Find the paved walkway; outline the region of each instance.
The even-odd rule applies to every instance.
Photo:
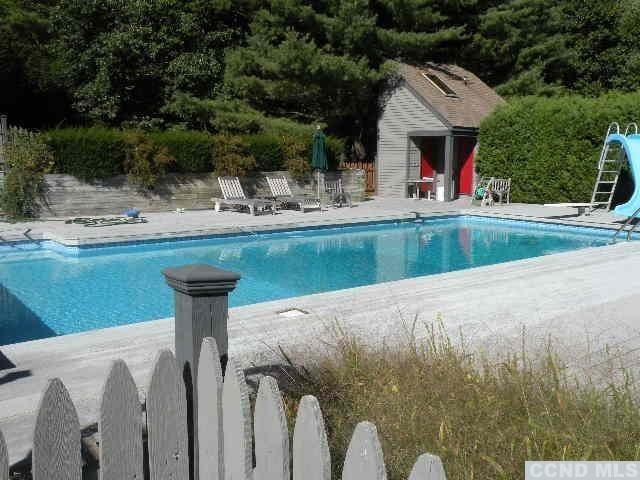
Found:
[[[329,332],[337,320],[345,329],[373,342],[398,341],[407,335],[416,317],[416,335],[426,336],[426,326],[440,317],[449,335],[462,333],[472,348],[483,349],[494,354],[520,348],[524,328],[527,349],[541,349],[551,338],[571,368],[595,373],[609,365],[603,361],[606,348],[623,364],[636,369],[640,363],[640,327],[636,314],[640,296],[640,241],[582,250],[430,276],[282,300],[230,309],[230,355],[241,358],[245,365],[263,365],[279,361],[279,347],[302,359],[307,349],[330,348],[318,339],[330,339]],[[8,440],[11,462],[18,461],[28,453],[38,401],[48,378],[60,377],[68,387],[84,426],[95,422],[100,391],[111,360],[121,358],[128,362],[143,399],[153,358],[159,349],[173,347],[173,320],[167,319],[0,347],[1,354],[16,367],[0,370],[0,427]],[[573,210],[519,205],[468,210],[466,201],[449,204],[412,200],[386,201],[375,200],[350,209],[334,209],[321,213],[286,212],[280,215],[252,217],[246,214],[202,212],[150,214],[148,224],[93,229],[56,222],[41,222],[7,225],[20,235],[20,228],[32,228],[31,235],[72,243],[94,242],[98,235],[115,241],[141,234],[148,236],[215,231],[272,228],[277,224],[287,226],[361,221],[414,215],[413,210],[426,214],[469,212],[514,217],[615,227],[615,218],[609,214],[575,218]],[[286,319],[276,312],[295,306],[310,314]]]

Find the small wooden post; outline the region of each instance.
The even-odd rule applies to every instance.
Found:
[[[203,339],[207,337],[213,337],[217,343],[223,371],[228,357],[228,334],[227,330],[228,308],[228,295],[235,287],[241,275],[202,264],[196,264],[163,270],[167,284],[175,290],[175,354],[176,360],[183,373],[187,394],[189,435],[192,452],[190,456],[190,470],[194,479],[198,480],[198,458],[197,405],[197,379],[198,361]]]

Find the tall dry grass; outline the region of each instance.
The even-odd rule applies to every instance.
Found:
[[[313,367],[302,371],[301,377],[285,395],[287,408],[292,420],[300,394],[309,393],[318,396],[324,414],[330,441],[334,478],[338,478],[350,437],[357,422],[370,419],[378,428],[390,480],[406,479],[415,460],[422,452],[429,452],[441,456],[449,479],[523,479],[525,460],[577,459],[636,460],[640,459],[640,410],[632,392],[633,383],[628,375],[618,384],[597,385],[585,379],[573,378],[558,365],[557,357],[550,352],[535,358],[524,358],[524,354],[513,354],[498,362],[476,356],[455,345],[437,329],[432,329],[430,338],[423,342],[410,341],[401,346],[373,348],[344,334],[331,350],[314,359]]]

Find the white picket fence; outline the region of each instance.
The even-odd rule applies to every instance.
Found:
[[[253,434],[248,390],[242,368],[233,358],[228,361],[224,382],[215,340],[207,337],[202,343],[197,374],[198,413],[197,424],[199,452],[197,468],[202,480],[331,480],[331,463],[324,422],[317,399],[312,396],[302,397],[298,408],[291,449],[283,403],[276,381],[264,376],[260,382],[254,410]],[[156,358],[147,391],[146,410],[146,425],[148,436],[148,471],[151,480],[189,480],[186,390],[176,360],[170,351],[163,349]],[[124,361],[118,360],[113,363],[102,393],[98,426],[100,435],[99,472],[100,480],[140,480],[144,479],[143,428],[144,417],[135,383]],[[39,407],[33,440],[32,469],[34,480],[80,480],[82,476],[81,431],[75,407],[64,384],[58,379],[52,379],[46,388]],[[347,451],[341,480],[386,480],[386,472],[376,427],[367,421],[356,426]],[[419,457],[408,480],[447,480],[439,457],[425,454]],[[0,431],[0,480],[9,480],[9,471],[7,448]],[[255,469],[253,465],[253,442],[255,438]]]

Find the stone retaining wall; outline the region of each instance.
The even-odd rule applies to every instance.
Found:
[[[196,209],[212,208],[211,198],[222,196],[215,174],[169,174],[163,177],[152,191],[141,191],[137,186],[130,183],[124,175],[90,183],[84,182],[72,176],[63,174],[49,174],[45,176],[42,196],[40,200],[40,217],[58,217],[120,214],[126,209],[134,207],[146,212],[170,211],[177,208]],[[264,175],[278,175],[287,177],[294,194],[316,194],[318,174],[313,174],[306,183],[298,183],[292,180],[288,172],[261,172],[256,175],[242,180],[246,195],[250,197],[271,194]],[[324,176],[328,180],[342,178],[344,189],[351,194],[354,201],[361,201],[364,197],[365,181],[364,170],[345,170],[337,172],[320,173],[320,181]]]

